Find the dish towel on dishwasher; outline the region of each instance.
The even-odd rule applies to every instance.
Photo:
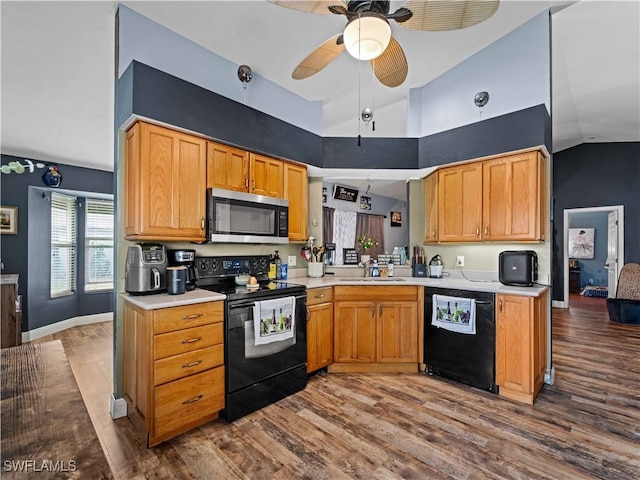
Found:
[[[465,334],[476,334],[476,323],[475,319],[476,315],[475,300],[470,298],[453,297],[433,294],[433,300],[432,325],[454,332]]]
[[[262,345],[293,338],[295,331],[295,296],[289,296],[270,300],[256,301],[253,310],[255,341],[255,345]]]

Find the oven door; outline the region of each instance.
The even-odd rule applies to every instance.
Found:
[[[226,369],[227,393],[233,392],[261,381],[265,379],[300,366],[306,363],[306,295],[296,296],[295,311],[295,332],[293,338],[262,345],[255,345],[253,308],[255,302],[242,300],[227,302],[227,317],[225,349],[226,353]]]

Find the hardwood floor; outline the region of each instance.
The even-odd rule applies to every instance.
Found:
[[[519,404],[456,383],[420,374],[333,374],[311,377],[307,389],[228,425],[221,419],[148,450],[127,419],[110,420],[107,400],[111,391],[111,331],[109,323],[77,327],[52,337],[61,338],[115,478],[310,479],[438,479],[445,478],[468,479],[640,479],[640,327],[611,323],[606,314],[591,308],[573,308],[553,311],[553,355],[556,372],[555,385],[545,385],[533,406]]]

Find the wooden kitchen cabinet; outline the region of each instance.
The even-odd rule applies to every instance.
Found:
[[[401,302],[386,301],[378,303],[378,316],[376,336],[377,343],[376,358],[377,362],[418,362],[417,354],[418,348],[418,327],[416,319],[418,318],[416,302],[409,301]]]
[[[16,274],[11,274],[7,275],[3,274],[1,285],[1,300],[0,304],[1,314],[0,339],[1,348],[20,346],[22,343],[22,327],[21,300],[18,294],[18,280],[19,276]]]
[[[547,308],[547,292],[538,297],[496,294],[496,383],[499,387],[499,395],[522,403],[533,404],[535,398],[543,385],[546,366]]]
[[[125,238],[129,240],[166,240],[201,241],[205,239],[206,142],[204,139],[166,128],[142,122],[136,122],[126,133],[125,188]]]
[[[280,198],[283,198],[283,193],[284,189],[283,180],[284,162],[273,158],[258,154],[250,153],[250,193]]]
[[[307,289],[307,373],[313,372],[330,365],[333,361],[333,324],[334,320],[333,311],[333,291],[332,287],[325,287],[321,288]]]
[[[219,188],[242,192],[249,192],[249,152],[233,147],[208,141],[207,144],[207,172],[206,176],[207,184],[207,188]]]
[[[482,162],[475,162],[458,166],[444,168],[438,171],[438,242],[473,242],[481,240],[482,208]]]
[[[125,386],[124,398],[127,402],[128,416],[139,431],[145,435],[147,446],[151,447],[214,419],[224,407],[224,360],[223,301],[211,302],[152,310],[145,310],[125,300],[125,325],[124,342]]]
[[[289,201],[289,229],[288,236],[290,241],[306,241],[308,237],[308,178],[306,166],[284,161],[284,198]]]
[[[540,149],[526,152],[497,156],[491,159],[442,168],[424,179],[425,201],[425,243],[446,242],[511,241],[541,241],[545,239],[546,203],[544,158]]]
[[[484,240],[503,241],[535,241],[544,239],[545,225],[544,218],[545,206],[543,157],[537,150],[527,153],[512,155],[483,162],[483,188],[482,211],[483,227],[482,234]]]
[[[424,208],[425,216],[424,239],[424,243],[433,243],[438,241],[438,173],[437,171],[424,178]]]
[[[334,288],[334,363],[328,367],[330,372],[358,372],[375,371],[398,372],[416,372],[418,367],[418,350],[420,307],[422,300],[422,289],[416,286],[366,286],[339,286]]]

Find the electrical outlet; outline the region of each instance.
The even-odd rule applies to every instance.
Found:
[[[288,264],[290,267],[295,266],[296,266],[296,256],[290,256],[292,255],[288,256]]]
[[[456,259],[456,267],[464,267],[464,256],[457,256]]]

